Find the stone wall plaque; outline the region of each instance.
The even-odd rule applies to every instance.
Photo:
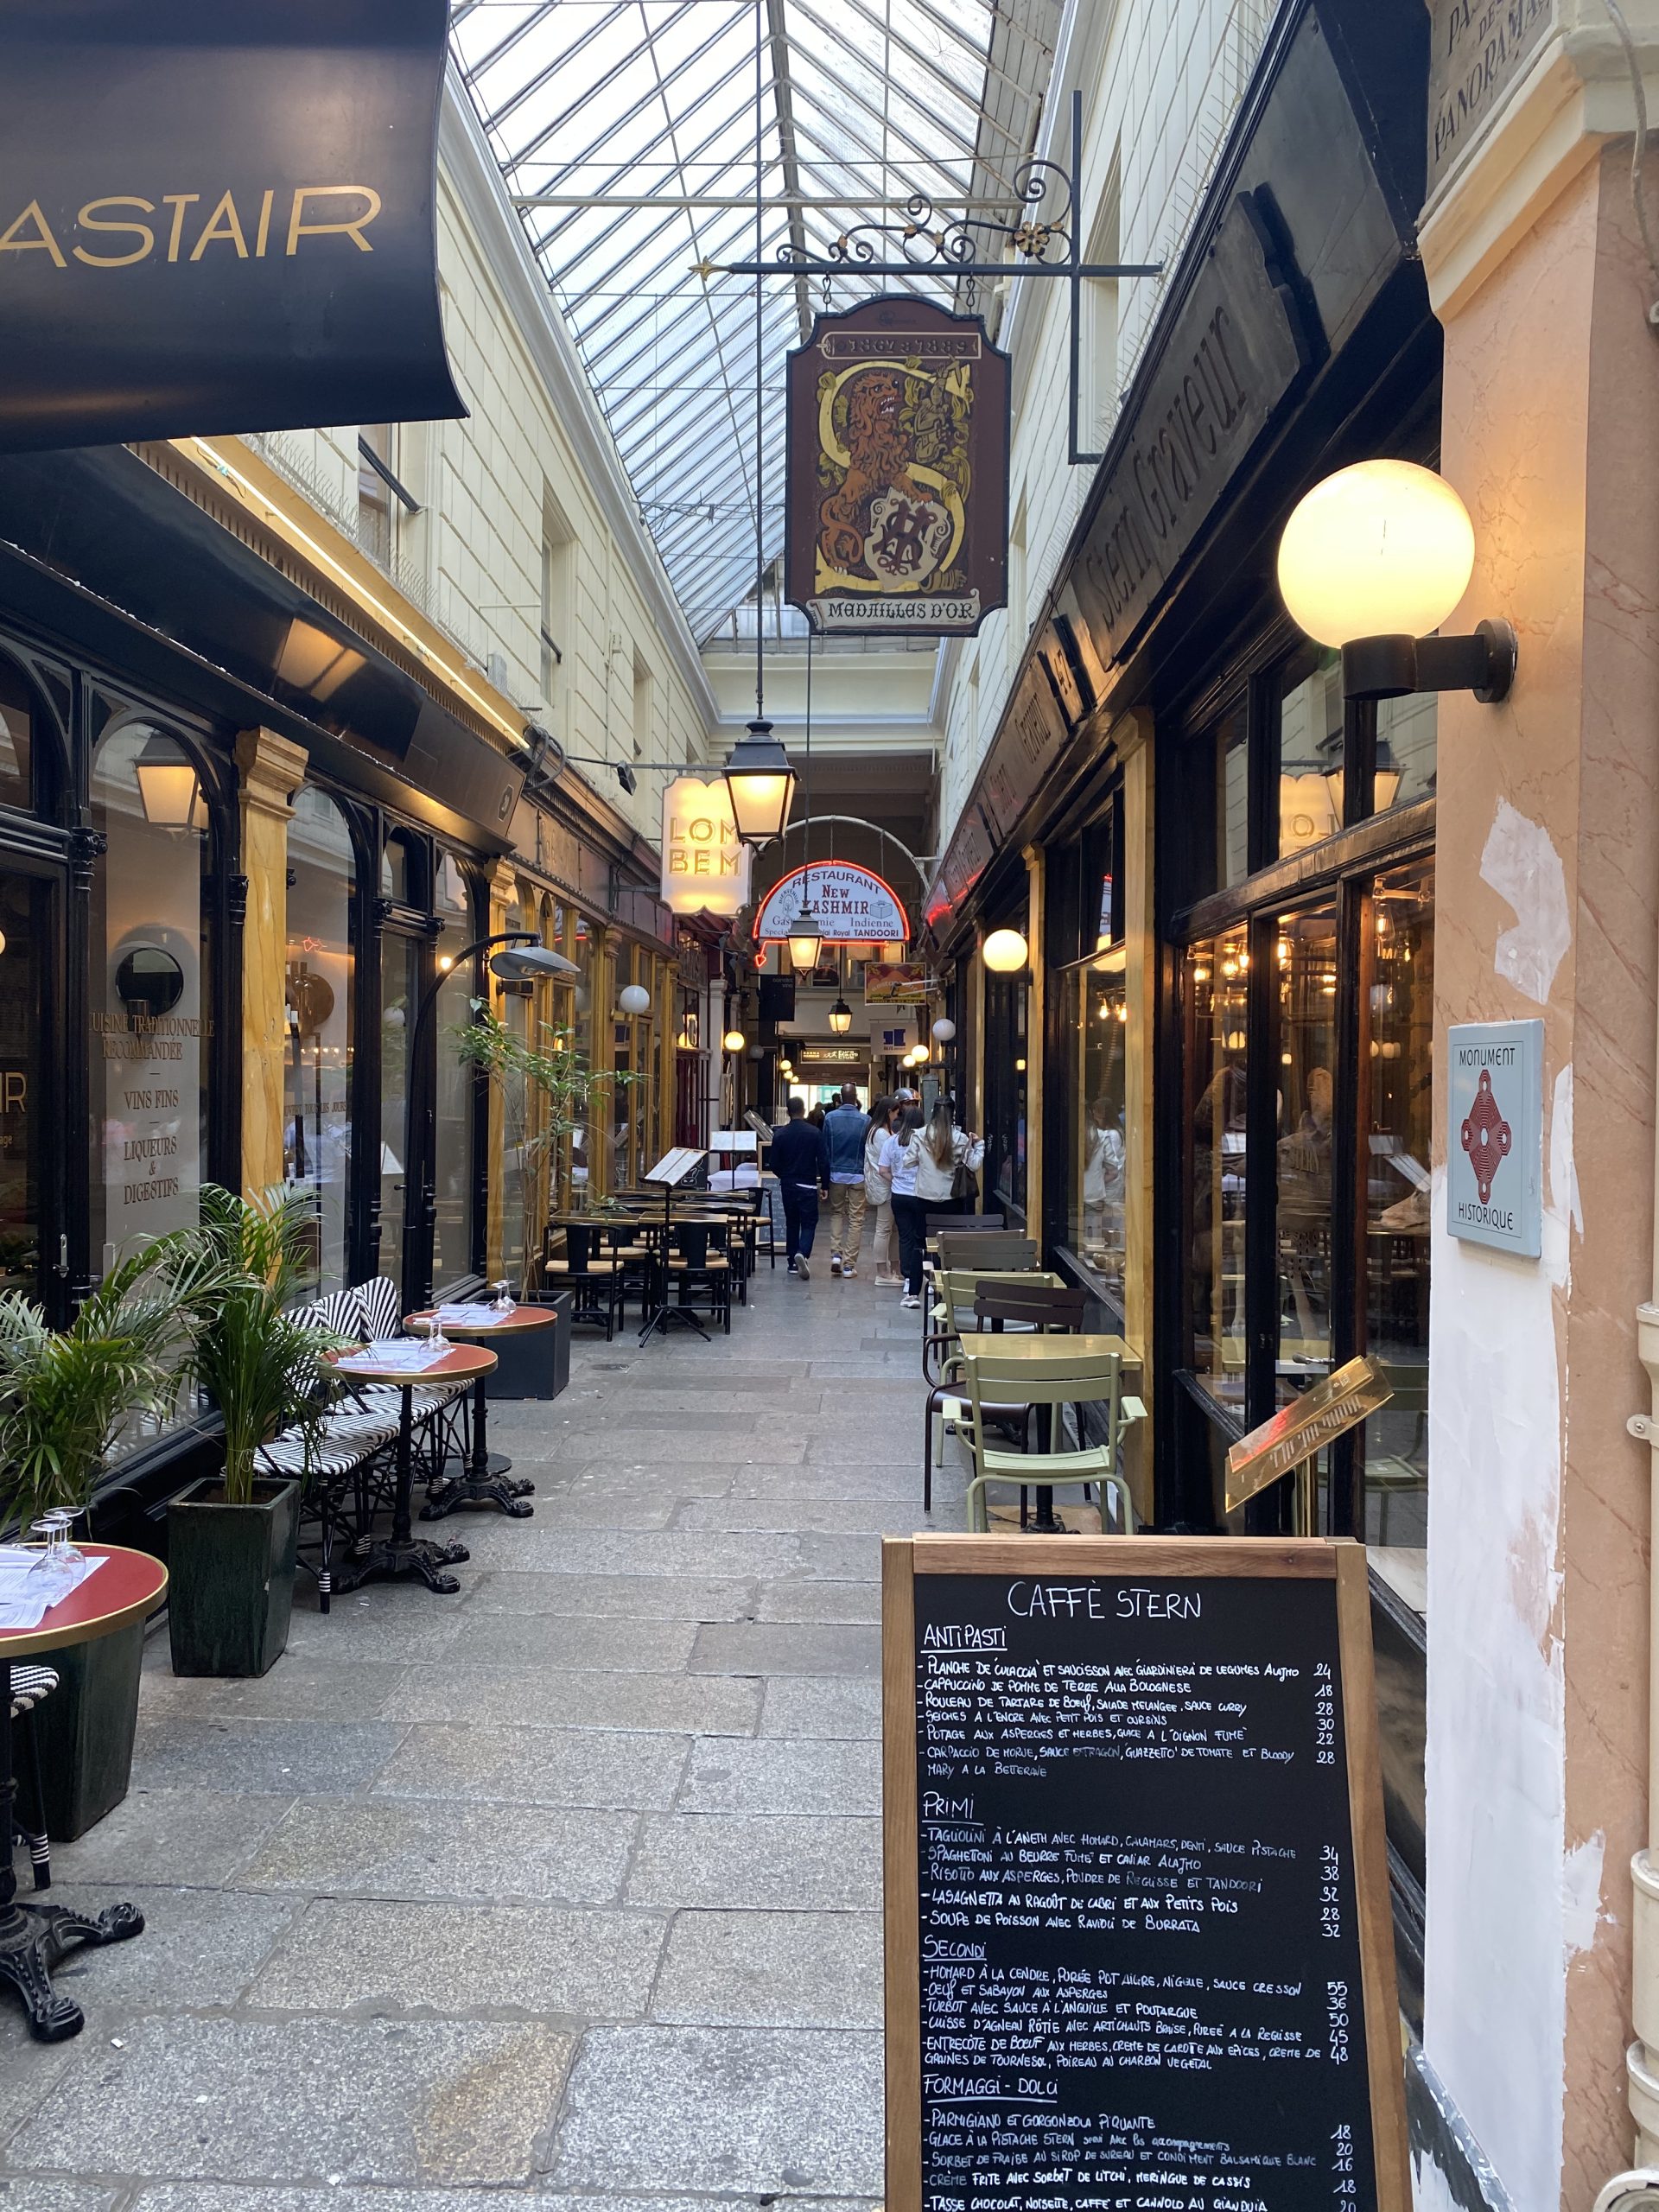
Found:
[[[1429,95],[1428,185],[1431,195],[1502,105],[1554,20],[1554,0],[1430,0],[1432,29]]]
[[[1486,1024],[1453,1025],[1447,1032],[1447,1230],[1452,1236],[1525,1257],[1537,1258],[1541,1249],[1541,1163],[1543,1023],[1537,1019]]]

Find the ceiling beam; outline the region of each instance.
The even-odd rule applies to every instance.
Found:
[[[772,86],[791,242],[795,254],[804,259],[807,250],[801,205],[801,183],[792,111],[792,84],[784,0],[766,0],[768,30],[772,48]],[[805,346],[810,335],[811,315],[807,276],[804,274],[795,280],[796,308],[801,345]]]

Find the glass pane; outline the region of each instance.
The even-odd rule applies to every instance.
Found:
[[[1380,813],[1433,796],[1436,786],[1437,696],[1433,693],[1421,693],[1377,702],[1375,810]]]
[[[39,1148],[41,1110],[39,998],[46,887],[21,876],[0,876],[0,1292],[19,1291],[33,1298],[40,1294]]]
[[[475,1270],[476,1177],[474,1140],[477,1080],[473,1065],[461,1056],[455,1031],[469,1022],[476,982],[472,961],[461,962],[460,954],[475,935],[467,878],[453,855],[444,855],[439,864],[435,906],[443,925],[436,946],[442,981],[433,1020],[436,1032],[436,1107],[434,1171],[436,1216],[431,1276],[435,1289],[453,1282]],[[447,959],[456,964],[447,972],[442,964]]]
[[[1287,857],[1335,833],[1342,825],[1342,790],[1344,753],[1344,710],[1339,654],[1329,647],[1312,646],[1296,655],[1285,670],[1281,683],[1279,855]]]
[[[1187,1108],[1191,1167],[1186,1179],[1187,1363],[1206,1390],[1242,1420],[1245,1403],[1246,1048],[1249,954],[1244,932],[1240,929],[1190,950],[1185,963]]]
[[[1364,1434],[1365,1536],[1378,1572],[1420,1612],[1425,1604],[1427,1462],[1427,1367],[1430,1268],[1433,938],[1432,867],[1426,863],[1378,880],[1374,893],[1370,981],[1363,1013],[1361,1075],[1368,1094],[1365,1267],[1367,1350],[1382,1366],[1395,1394],[1390,1404],[1369,1420]]]
[[[584,915],[576,914],[570,954],[581,971],[572,990],[576,1046],[594,1065],[602,1065],[593,1057],[601,1035],[595,1017],[599,948],[594,929]],[[570,1195],[573,1205],[584,1204],[590,1187],[590,1162],[600,1157],[599,1134],[608,1125],[608,1085],[598,1084],[591,1097],[591,1127],[573,1131],[570,1141]]]
[[[1128,1011],[1122,957],[1071,971],[1067,980],[1077,1084],[1071,1115],[1074,1155],[1067,1181],[1071,1201],[1070,1240],[1081,1258],[1103,1277],[1121,1311],[1123,1290],[1126,1146],[1125,1068]]]
[[[1281,916],[1275,950],[1280,1051],[1276,1239],[1278,1289],[1275,1403],[1284,1404],[1330,1368],[1332,1180],[1337,991],[1337,944],[1332,909]]]
[[[382,1003],[379,1273],[402,1284],[407,1162],[408,1037],[418,1003],[420,969],[418,939],[388,930],[382,944]]]
[[[1024,972],[1011,976],[986,975],[984,1007],[985,1036],[984,1079],[986,1155],[982,1173],[986,1211],[1005,1205],[1024,1214],[1027,1204],[1028,984]],[[1025,916],[1020,915],[1017,925],[1024,927]]]
[[[173,736],[148,724],[130,724],[105,737],[98,752],[92,779],[93,827],[107,839],[108,851],[95,874],[92,895],[92,1020],[101,1050],[92,1063],[92,1250],[100,1274],[162,1232],[195,1224],[205,1166],[210,1019],[201,887],[209,860],[206,811],[193,759]]]
[[[288,891],[285,992],[289,1041],[284,1066],[284,1172],[287,1183],[311,1192],[316,1214],[313,1261],[303,1294],[313,1298],[345,1287],[352,1139],[351,1105],[355,971],[353,925],[355,874],[349,830],[338,807],[323,792],[307,785],[296,796],[287,842],[291,883]]]
[[[501,1084],[504,1148],[501,1180],[502,1271],[512,1282],[529,1287],[524,1274],[524,1254],[537,1243],[537,1229],[531,1217],[535,1208],[537,1180],[533,1141],[538,1130],[541,1096],[521,1074],[509,1072]],[[535,1019],[534,987],[509,985],[503,994],[499,1015],[507,1032],[523,1044],[544,1042],[538,1033],[532,1039]]]
[[[1248,824],[1249,813],[1247,721],[1243,703],[1221,721],[1214,737],[1217,779],[1216,851],[1219,868],[1218,884],[1224,888],[1242,881],[1249,872]]]
[[[26,810],[32,804],[32,715],[28,691],[16,671],[0,663],[0,803]]]

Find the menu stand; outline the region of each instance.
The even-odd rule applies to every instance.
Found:
[[[658,1301],[643,1327],[638,1341],[642,1349],[659,1327],[666,1337],[671,1324],[691,1328],[707,1342],[710,1339],[697,1317],[687,1308],[670,1304],[670,1258],[673,1229],[671,1208],[674,1191],[707,1185],[707,1153],[700,1147],[683,1147],[672,1149],[640,1179],[643,1182],[663,1191],[664,1211],[660,1230],[662,1241],[657,1268]]]

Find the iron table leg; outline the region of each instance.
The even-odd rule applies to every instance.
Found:
[[[76,1945],[99,1947],[130,1939],[143,1931],[143,1915],[131,1904],[119,1903],[92,1917],[62,1907],[18,1904],[12,1843],[12,1808],[16,1788],[13,1769],[10,1662],[0,1655],[0,1983],[14,1987],[22,1999],[31,2034],[39,2041],[57,2042],[75,2037],[85,2024],[81,2007],[51,1987],[51,1969]]]
[[[480,1376],[474,1387],[472,1446],[467,1459],[446,1460],[441,1482],[434,1487],[422,1510],[421,1518],[429,1521],[441,1519],[464,1505],[491,1504],[512,1517],[531,1517],[534,1509],[527,1501],[535,1486],[532,1480],[509,1478],[512,1463],[506,1457],[488,1452],[486,1433],[486,1376]]]
[[[450,1595],[459,1591],[459,1580],[444,1570],[469,1558],[467,1548],[460,1543],[440,1544],[415,1539],[412,1534],[413,1441],[413,1382],[402,1383],[397,1465],[397,1480],[392,1531],[390,1538],[368,1537],[356,1544],[335,1577],[336,1591],[349,1591],[377,1575],[392,1578],[414,1573],[435,1592]]]

